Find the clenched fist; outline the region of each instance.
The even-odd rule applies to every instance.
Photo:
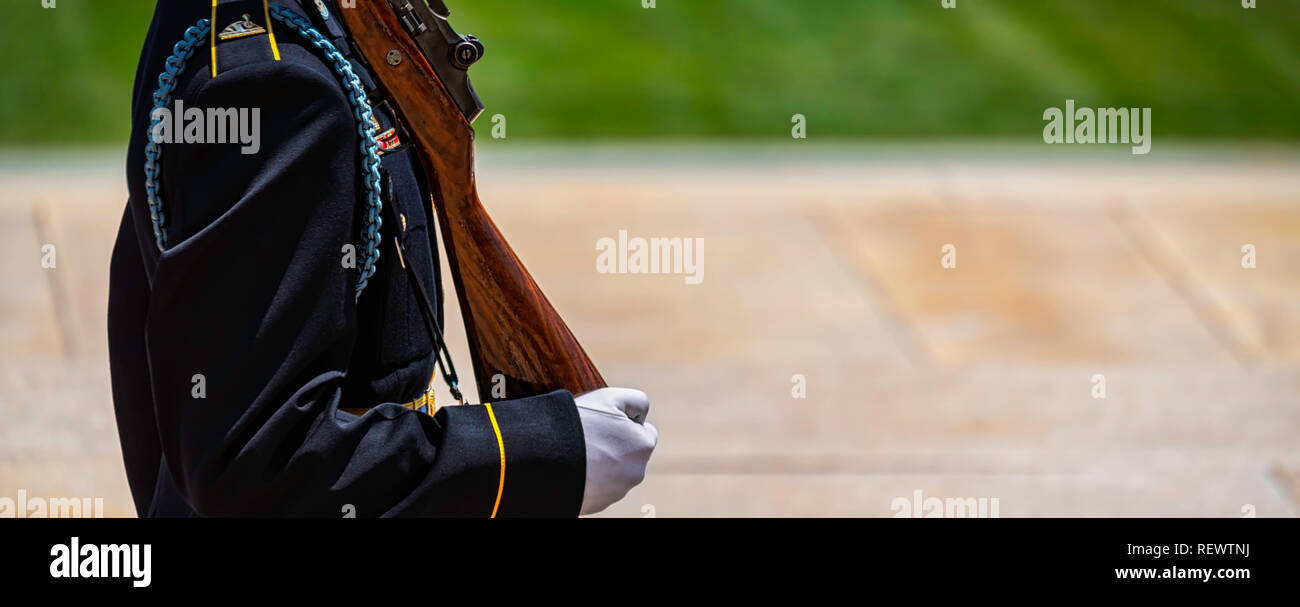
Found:
[[[638,390],[621,388],[604,388],[575,397],[585,437],[587,463],[585,489],[581,513],[585,515],[598,513],[625,496],[628,491],[643,480],[649,458],[657,444],[658,430],[646,421],[649,411],[649,400],[646,394]]]

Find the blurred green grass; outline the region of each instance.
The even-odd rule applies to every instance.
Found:
[[[641,0],[449,0],[457,29],[479,35],[489,47],[487,57],[472,73],[489,113],[506,115],[510,138],[665,138],[788,137],[792,114],[805,114],[811,137],[1039,137],[1043,110],[1073,97],[1080,106],[1152,106],[1157,137],[1290,140],[1300,138],[1300,122],[1295,115],[1300,84],[1300,2],[1262,0],[1254,10],[1241,9],[1239,0],[960,0],[956,9],[944,10],[938,0],[659,0],[655,9],[642,8]],[[128,133],[128,108],[137,55],[155,3],[151,0],[58,0],[57,9],[43,9],[39,0],[6,0],[0,22],[0,144],[122,141]]]

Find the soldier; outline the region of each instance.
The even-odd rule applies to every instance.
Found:
[[[425,211],[430,194],[413,149],[406,149],[388,108],[373,104],[374,121],[362,120],[352,82],[361,84],[372,102],[380,93],[349,49],[332,4],[317,0],[158,1],[136,74],[127,170],[129,198],[112,257],[109,311],[110,357],[117,422],[130,487],[140,516],[573,516],[601,511],[640,482],[657,439],[643,392],[609,388],[574,397],[565,391],[493,404],[436,407],[430,388],[441,343],[426,330],[415,290],[439,281],[435,219]],[[367,128],[377,136],[382,192],[368,184],[370,154],[360,144]],[[325,45],[285,18],[290,12],[308,20]],[[383,227],[366,203],[383,195]],[[357,239],[371,227],[376,237]],[[441,305],[441,288],[430,294]]]

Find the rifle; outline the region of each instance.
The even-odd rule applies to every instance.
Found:
[[[468,68],[483,56],[484,47],[475,37],[458,35],[447,21],[450,13],[442,0],[360,0],[355,7],[337,11],[355,46],[413,141],[437,205],[436,212],[469,343],[480,399],[491,393],[493,374],[504,375],[511,399],[563,389],[579,394],[607,386],[599,372],[490,218],[477,195],[474,167],[475,142],[472,124],[484,109],[468,78]]]

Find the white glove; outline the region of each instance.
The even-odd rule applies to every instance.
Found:
[[[646,394],[638,390],[619,388],[604,388],[581,395],[575,398],[585,438],[587,463],[585,489],[581,513],[585,515],[598,513],[622,498],[644,478],[648,460],[657,444],[658,432],[654,426],[645,422],[649,409],[649,400]]]

